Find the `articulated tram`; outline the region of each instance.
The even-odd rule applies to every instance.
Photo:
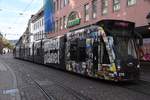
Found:
[[[21,59],[29,60],[36,63],[40,63],[52,67],[56,67],[60,69],[76,73],[95,78],[116,81],[131,81],[138,80],[140,75],[140,69],[139,56],[138,49],[141,43],[139,36],[135,31],[134,33],[135,24],[131,22],[118,20],[103,20],[95,24],[88,27],[75,30],[65,34],[64,35],[46,39],[40,40],[33,43],[32,50],[31,48],[29,49],[32,55],[28,55],[30,59],[24,59],[26,58],[22,55],[26,55],[27,54],[22,54],[22,48],[21,43],[20,45],[16,45],[16,47],[14,51],[14,57]],[[24,51],[26,49],[24,48],[23,48]]]

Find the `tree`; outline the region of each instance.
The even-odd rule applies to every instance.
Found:
[[[3,47],[4,48],[13,49],[14,47],[8,40],[0,35],[0,54],[2,54]]]
[[[3,39],[0,35],[0,54],[2,54],[2,50],[4,46],[3,41]]]

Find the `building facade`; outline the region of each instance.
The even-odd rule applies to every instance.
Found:
[[[44,10],[42,7],[36,14],[31,17],[31,27],[30,25],[32,36],[33,34],[33,41],[32,39],[33,42],[41,39],[45,38],[44,25]]]
[[[50,33],[49,36],[51,37],[60,35],[79,28],[90,25],[94,24],[99,21],[103,19],[114,19],[131,21],[136,23],[136,27],[147,26],[148,24],[146,17],[149,12],[150,6],[150,0],[53,0],[54,4],[54,17],[55,27],[54,32]]]

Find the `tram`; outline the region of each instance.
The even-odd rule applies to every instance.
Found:
[[[139,56],[138,49],[141,44],[141,40],[136,32],[134,32],[135,25],[133,22],[118,20],[103,20],[93,25],[83,28],[78,29],[65,34],[64,35],[50,38],[41,40],[39,42],[35,42],[33,48],[34,51],[33,56],[34,60],[32,61],[39,63],[50,66],[51,67],[55,67],[68,71],[95,78],[116,81],[134,81],[139,79],[140,73],[140,69]],[[22,59],[21,57],[18,57],[19,53],[14,53],[14,57],[16,57]],[[18,52],[18,46],[16,46],[17,48],[13,51]],[[25,54],[20,54],[23,55]]]

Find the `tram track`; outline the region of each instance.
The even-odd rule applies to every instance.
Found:
[[[146,95],[150,95],[150,82],[145,81],[141,80],[137,83],[131,83],[124,85],[118,85],[122,88],[124,88],[129,90],[135,92]],[[92,98],[88,97],[81,93],[76,91],[73,89],[69,87],[62,85],[63,83],[63,81],[58,81],[53,78],[54,79],[50,79],[56,84],[54,85],[64,90],[71,95],[77,99],[75,100],[93,100]],[[49,95],[45,89],[37,82],[39,81],[34,80],[28,73],[27,76],[31,78],[37,86],[44,94],[46,96],[47,100],[57,100],[57,99],[51,96],[49,96]]]
[[[57,100],[55,99],[54,98],[54,97],[50,95],[46,92],[47,91],[43,89],[42,86],[41,87],[37,81],[36,81],[31,77],[30,77],[29,73],[27,76],[35,83],[36,87],[38,87],[43,94],[46,98],[48,100]]]
[[[149,97],[150,93],[150,82],[145,81],[141,80],[137,83],[130,83],[123,85],[118,85],[122,88],[124,88],[129,90],[135,92],[146,95],[148,95]],[[69,87],[62,85],[60,84],[63,84],[63,80],[62,82],[60,81],[58,81],[53,78],[52,81],[56,83],[54,84],[58,87],[62,88],[63,89],[71,95],[72,95],[78,100],[93,100],[93,99],[84,95],[83,94],[76,91]],[[33,79],[32,79],[37,85],[37,87],[38,85],[40,89],[47,95],[46,91],[41,87],[43,86],[40,86],[38,82]],[[57,100],[53,98],[54,99],[49,98],[51,99],[46,99],[49,100]]]
[[[150,95],[150,82],[142,80],[140,80],[136,83],[130,83],[123,85],[118,85],[121,87],[129,90],[135,92],[140,93],[146,95]]]
[[[68,92],[79,100],[93,100],[93,99],[87,96],[83,95],[83,94],[78,92],[71,88],[63,85],[60,85],[63,83],[59,81],[59,82],[55,80],[52,80],[56,82],[56,85],[62,88],[67,92]]]
[[[65,86],[64,87],[63,81],[58,81],[54,78],[52,78],[51,81],[53,81],[56,87],[57,87],[64,90],[64,92],[65,90],[67,94],[68,92],[68,94],[73,96],[75,100],[94,100],[92,98],[88,97],[81,93],[76,91],[73,89],[69,87]],[[54,93],[49,93],[52,91],[47,91],[47,90],[42,87],[44,86],[41,86],[39,82],[33,78],[34,77],[30,74],[25,72],[25,70],[23,71],[21,70],[24,70],[19,68],[19,72],[23,74],[24,76],[29,77],[27,78],[35,84],[35,85],[42,93],[46,98],[46,100],[57,100],[57,98],[51,94],[53,94]],[[40,73],[40,71],[36,72],[39,73]],[[43,73],[40,74],[43,75]],[[19,62],[18,64],[20,64]]]
[[[70,95],[71,95],[77,99],[74,100],[94,100],[90,98],[86,96],[85,96],[81,93],[78,92],[73,89],[66,86],[62,85],[63,83],[59,81],[57,81],[54,79],[51,80],[55,83],[55,86],[64,90]],[[43,93],[47,99],[48,100],[58,100],[53,96],[49,95],[49,93],[50,91],[47,92],[40,84],[39,82],[34,79],[33,80],[33,76],[32,78],[30,74],[27,74],[27,75],[36,85]]]
[[[29,81],[33,84],[31,85],[29,85],[25,87],[21,87],[21,89],[26,88],[27,88],[34,85],[35,87],[39,89],[45,98],[47,100],[58,100],[56,99],[51,95],[49,95],[47,91],[44,89],[42,87],[38,82],[31,77],[31,75],[20,70],[18,71],[29,79],[27,80],[31,80]]]
[[[130,83],[130,82],[126,84],[126,82],[122,84],[124,84],[125,85],[121,85],[121,87],[129,90],[135,92],[146,95],[150,96],[150,82],[142,80],[140,80],[137,82]],[[72,89],[68,87],[64,87],[63,85],[58,85],[63,83],[59,82],[61,81],[58,82],[57,80],[53,79],[53,81],[57,82],[55,83],[60,83],[58,84],[57,85],[63,88],[67,91],[69,90],[70,91],[71,90],[70,94],[71,93],[78,95],[81,95],[79,99],[77,100],[93,100],[91,98],[87,97],[80,93],[79,93]],[[109,84],[111,84],[110,81]],[[84,98],[81,98],[82,97]]]
[[[76,98],[71,100],[96,100],[90,97],[87,97],[89,96],[80,92],[82,91],[77,91],[73,89],[74,88],[67,86],[68,85],[64,84],[64,80],[60,80],[56,79],[55,78],[52,74],[50,74],[44,73],[44,72],[31,67],[31,68],[20,67],[20,69],[19,66],[22,66],[22,62],[18,62],[18,64],[17,64],[20,72],[26,76],[30,80],[32,81],[35,86],[39,88],[42,92],[43,93],[45,92],[48,96],[46,97],[46,95],[45,94],[43,95],[48,99],[45,99],[48,100],[66,100],[64,99],[58,99],[53,93],[53,91],[52,91],[48,88],[52,86],[48,84],[46,85],[48,86],[41,85],[39,81],[41,80],[43,81],[45,80],[42,80],[42,77],[45,77],[45,74],[48,75],[52,75],[48,81],[52,81],[54,84],[52,85],[54,85],[62,90],[63,90],[69,95],[73,95],[70,97]],[[116,85],[116,83],[115,86],[117,86],[136,93],[147,95],[149,96],[150,94],[150,82],[145,81],[141,80],[139,82],[135,83],[124,83],[120,85]],[[111,85],[115,85],[113,84],[115,83],[110,82],[106,82],[106,84]],[[37,73],[41,75],[40,79],[36,74],[33,73]],[[50,96],[52,96],[52,98],[50,97],[49,99],[47,98],[49,95]],[[68,100],[70,100],[69,98]]]

